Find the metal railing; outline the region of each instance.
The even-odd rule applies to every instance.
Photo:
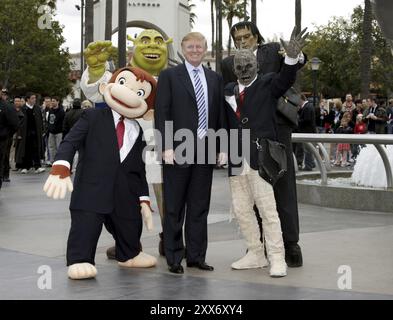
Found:
[[[314,156],[321,174],[321,185],[327,185],[327,172],[331,170],[330,158],[325,148],[322,143],[339,143],[362,144],[373,144],[381,157],[384,165],[387,181],[387,188],[392,189],[393,187],[393,183],[392,168],[389,161],[387,152],[383,145],[393,145],[393,135],[389,134],[364,134],[360,135],[354,134],[323,134],[301,133],[292,133],[292,142],[297,143],[304,143],[306,147]],[[320,154],[320,153],[322,153],[323,159]],[[317,148],[314,144],[318,146]]]

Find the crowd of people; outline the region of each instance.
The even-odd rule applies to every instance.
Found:
[[[51,167],[58,148],[62,140],[81,115],[82,109],[91,108],[92,104],[90,101],[86,100],[81,103],[80,99],[74,99],[72,108],[65,109],[62,105],[59,97],[55,96],[51,97],[47,96],[42,97],[42,103],[38,105],[37,94],[28,91],[24,96],[18,96],[10,97],[7,89],[2,89],[0,103],[1,109],[0,116],[0,126],[1,130],[0,137],[0,188],[3,182],[10,182],[10,170],[16,171],[22,174],[33,173],[39,174],[45,172],[45,167]]]
[[[393,134],[393,99],[387,100],[377,100],[374,96],[370,96],[366,99],[353,99],[352,94],[346,94],[344,103],[340,98],[326,100],[322,99],[318,107],[314,108],[313,103],[309,101],[303,95],[299,108],[299,126],[297,132],[302,133],[354,134]],[[330,152],[331,160],[334,165],[343,167],[350,166],[354,163],[359,153],[361,146],[357,144],[340,143],[330,145]],[[299,170],[310,171],[315,167],[313,157],[309,151],[303,148],[302,144],[294,144],[294,148]]]

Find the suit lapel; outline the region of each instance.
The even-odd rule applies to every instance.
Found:
[[[208,68],[203,67],[206,79],[207,84],[208,98],[209,114],[212,109],[213,96],[214,88],[214,74],[207,69]]]
[[[105,145],[105,150],[108,150],[114,157],[119,162],[120,162],[120,158],[117,139],[113,116],[111,108],[107,107],[108,108],[103,109],[103,114],[102,133],[107,136],[104,137]],[[101,151],[105,152],[104,150]]]
[[[186,68],[185,64],[184,64],[180,66],[177,73],[181,83],[185,86],[188,92],[191,96],[195,102],[196,105],[196,98],[194,90],[193,85],[190,78]]]

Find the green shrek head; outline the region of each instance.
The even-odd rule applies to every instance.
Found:
[[[158,76],[161,70],[167,67],[168,59],[168,44],[172,43],[173,40],[170,38],[165,41],[162,35],[157,31],[153,29],[146,29],[135,39],[129,36],[126,37],[134,43],[134,53],[131,62],[131,66],[140,68],[148,72],[154,76]]]

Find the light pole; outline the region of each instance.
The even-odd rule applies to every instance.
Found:
[[[127,52],[126,43],[127,39],[126,35],[127,25],[127,4],[128,6],[127,0],[119,0],[118,25],[118,47],[119,67],[121,68],[126,66],[127,62]]]
[[[81,45],[80,62],[81,74],[83,73],[84,67],[84,59],[83,55],[84,47],[84,7],[85,5],[84,0],[81,0],[81,6],[77,5],[75,5],[76,9],[79,11],[81,11]]]
[[[314,108],[316,108],[316,104],[317,88],[317,73],[319,69],[321,61],[319,58],[315,57],[313,57],[310,61],[312,71],[313,75],[313,104]]]

